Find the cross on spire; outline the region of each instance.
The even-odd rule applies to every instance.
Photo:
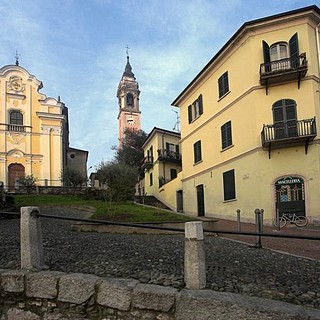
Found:
[[[129,51],[130,47],[129,49],[128,45],[124,48],[126,48],[127,60],[129,63]]]
[[[15,62],[16,66],[19,66],[19,62],[20,54],[19,56],[17,49],[16,51],[15,57],[16,61]]]

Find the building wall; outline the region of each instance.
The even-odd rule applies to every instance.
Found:
[[[196,186],[204,184],[205,212],[206,216],[215,216],[236,219],[236,209],[242,209],[243,218],[248,221],[254,221],[254,208],[264,208],[266,220],[271,221],[275,214],[275,197],[274,184],[277,179],[287,176],[300,176],[305,182],[306,204],[306,215],[311,219],[320,217],[319,206],[319,136],[310,145],[305,155],[305,145],[272,150],[270,159],[267,151],[262,149],[261,132],[264,124],[273,124],[272,106],[277,100],[292,99],[297,103],[297,120],[316,118],[317,129],[320,130],[319,67],[317,58],[315,28],[318,22],[304,14],[296,18],[282,18],[267,22],[257,22],[255,26],[246,26],[241,33],[236,35],[233,42],[226,46],[224,51],[202,70],[201,75],[192,82],[179,97],[177,103],[180,108],[181,122],[181,147],[183,163],[182,175],[184,208],[186,213],[197,215],[197,199]],[[259,69],[263,59],[262,40],[266,41],[269,45],[282,41],[288,42],[297,31],[299,39],[299,53],[307,53],[308,69],[306,76],[302,78],[299,90],[297,80],[285,82],[270,86],[266,95],[266,87],[259,84]],[[235,169],[235,180],[236,198],[231,201],[224,201],[223,190],[223,173],[231,169]],[[203,113],[190,124],[188,122],[188,108],[198,97],[202,93]],[[232,146],[223,150],[221,143],[221,126],[231,120],[232,134]],[[218,92],[218,78],[228,70],[229,92],[220,99]],[[201,139],[202,161],[194,164],[194,144]]]
[[[44,185],[61,186],[60,177],[63,164],[63,147],[62,143],[63,125],[65,118],[62,114],[63,104],[55,99],[47,97],[39,92],[43,84],[26,70],[19,66],[13,65],[11,66],[6,66],[0,69],[0,106],[0,179],[8,189],[9,182],[9,173],[8,169],[11,164],[21,164],[25,170],[25,175],[33,175],[37,180],[37,185]],[[19,126],[9,127],[9,113],[12,111],[19,111],[23,116],[23,126]],[[16,79],[22,86],[16,90],[11,86]]]
[[[153,166],[145,171],[145,179],[144,177],[145,191],[146,195],[151,195],[156,197],[170,208],[174,210],[177,208],[176,201],[176,191],[180,189],[182,185],[181,180],[181,163],[165,162],[158,159],[158,150],[166,150],[166,143],[170,143],[178,146],[181,137],[175,132],[171,133],[165,130],[155,128],[150,134],[147,139],[147,141],[144,145],[144,154],[146,158],[148,155],[148,151],[152,146],[153,152]],[[177,177],[171,180],[170,172],[171,168],[177,170]],[[165,178],[165,183],[160,186],[159,182],[159,178]],[[152,186],[150,183],[150,177],[152,174]]]

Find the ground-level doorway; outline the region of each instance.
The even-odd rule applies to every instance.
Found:
[[[197,193],[197,202],[198,216],[205,216],[205,211],[204,194],[204,186],[201,184],[196,187]]]
[[[9,183],[8,187],[10,192],[16,191],[15,190],[16,185],[17,187],[17,182],[19,179],[20,178],[25,177],[25,168],[22,164],[14,163],[15,164],[10,164],[8,168],[8,173]]]
[[[299,216],[306,216],[305,209],[305,192],[304,181],[302,178],[293,176],[288,176],[275,181],[275,188],[276,210],[279,210],[279,215],[288,214],[292,214],[294,213]]]
[[[178,190],[176,194],[177,198],[177,212],[181,212],[182,214],[183,210],[183,190]]]

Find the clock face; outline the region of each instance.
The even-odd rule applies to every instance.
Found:
[[[136,122],[135,121],[134,117],[130,116],[132,117],[128,117],[127,120],[127,124],[131,126],[135,125]]]

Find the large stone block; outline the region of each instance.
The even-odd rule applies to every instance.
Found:
[[[127,279],[107,279],[102,281],[99,285],[97,296],[97,303],[101,305],[106,306],[110,308],[114,308],[119,310],[128,311],[130,308],[132,297],[132,292],[135,287],[139,282],[137,280]]]
[[[59,278],[65,274],[61,272],[45,271],[41,271],[43,272],[30,273],[26,275],[26,294],[28,297],[32,297],[48,299],[52,299],[56,298],[58,294],[57,285]]]
[[[179,292],[176,297],[176,301],[175,320],[199,320],[208,319],[231,320],[256,320],[279,319],[285,320],[298,319],[320,319],[320,310],[310,309],[303,306],[299,306],[279,301],[254,297],[250,297],[233,293],[219,292],[208,290],[188,290],[184,289]]]
[[[29,270],[40,270],[45,268],[44,260],[42,235],[41,222],[40,218],[38,217],[39,209],[38,207],[21,207],[20,211],[21,213],[20,226],[21,260],[21,268]]]
[[[189,289],[194,289],[198,290],[206,287],[206,265],[204,240],[193,240],[185,239],[185,247],[184,276],[186,287]]]
[[[40,316],[36,315],[37,314],[30,312],[32,311],[26,311],[14,308],[10,309],[9,309],[7,313],[7,320],[40,320]]]
[[[133,307],[144,309],[149,309],[159,311],[167,312],[171,309],[175,302],[175,297],[178,291],[176,289],[169,287],[164,287],[156,285],[146,284],[138,284],[133,291]]]
[[[77,304],[81,304],[90,299],[90,297],[94,294],[95,290],[95,286],[98,281],[101,281],[101,279],[97,277],[92,275],[80,274],[72,274],[66,275],[61,277],[59,283],[59,288],[58,301],[73,303]]]
[[[4,291],[15,293],[20,293],[24,292],[24,280],[25,276],[27,273],[27,271],[21,270],[12,270],[1,273],[1,287],[2,287]]]

